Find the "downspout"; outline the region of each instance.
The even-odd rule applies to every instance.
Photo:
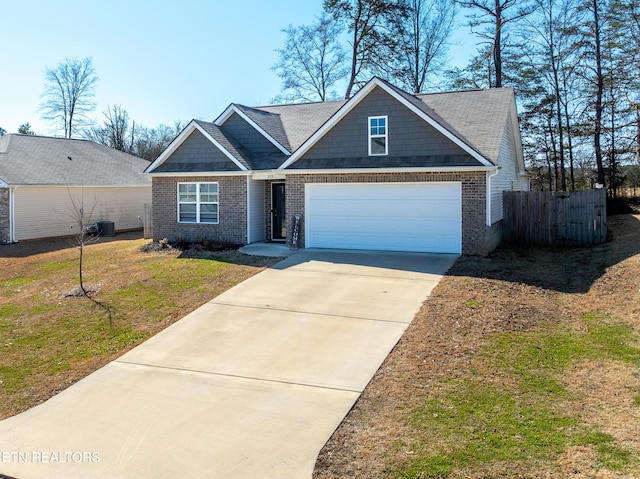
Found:
[[[15,236],[15,220],[14,222],[15,214],[15,191],[18,187],[10,187],[9,190],[9,243],[16,243]]]
[[[247,175],[246,186],[246,212],[247,216],[246,219],[247,223],[246,228],[246,244],[250,244],[252,239],[251,222],[251,217],[252,213],[251,208],[251,177]]]
[[[497,175],[500,171],[501,167],[496,165],[494,172],[488,171],[486,173],[486,226],[492,226],[491,219],[492,200],[491,193],[491,179]]]

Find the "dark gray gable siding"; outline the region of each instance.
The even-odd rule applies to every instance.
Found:
[[[377,87],[372,91],[305,154],[288,168],[298,169],[419,167],[458,166],[476,166],[480,163],[382,89]],[[368,156],[368,118],[372,116],[388,116],[388,156]]]
[[[231,136],[236,140],[253,156],[264,156],[276,154],[282,155],[279,149],[268,140],[252,126],[236,113],[234,112],[224,123],[220,128],[227,134]]]
[[[210,171],[237,171],[241,169],[198,130],[194,130],[176,150],[166,159],[164,163],[155,169],[154,172],[187,172]]]

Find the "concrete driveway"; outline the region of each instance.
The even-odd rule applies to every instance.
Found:
[[[0,422],[0,473],[21,479],[40,478],[154,478],[310,478],[319,450],[341,422],[443,274],[449,269],[458,256],[401,253],[303,250],[224,293],[133,350],[44,403],[24,413]]]

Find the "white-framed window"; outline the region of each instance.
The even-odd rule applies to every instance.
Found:
[[[369,125],[368,134],[369,156],[381,155],[388,155],[388,116],[377,116],[375,117],[369,117],[368,120]]]
[[[177,190],[178,222],[183,223],[202,223],[215,224],[219,223],[219,186],[217,182],[209,183],[178,183]]]

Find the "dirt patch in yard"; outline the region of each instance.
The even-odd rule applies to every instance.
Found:
[[[609,217],[610,242],[593,248],[559,249],[536,247],[503,246],[490,257],[462,257],[436,288],[341,425],[319,454],[313,478],[443,477],[464,478],[640,477],[634,466],[640,446],[640,376],[633,346],[606,345],[606,331],[629,327],[619,337],[630,337],[640,331],[640,216],[628,215]],[[439,451],[437,458],[455,457],[456,441],[416,426],[410,412],[431,402],[450,398],[452,385],[471,383],[510,395],[516,404],[532,402],[522,385],[528,372],[506,373],[509,365],[497,367],[497,359],[487,359],[487,350],[511,341],[524,351],[528,338],[541,338],[548,343],[579,340],[573,347],[578,355],[598,358],[602,346],[602,360],[573,362],[571,355],[546,370],[543,376],[564,400],[544,405],[554,417],[567,418],[567,426],[559,427],[557,447],[547,458],[517,451],[510,457],[465,462],[464,458],[443,465],[439,474],[430,451]],[[558,333],[550,339],[543,335],[551,328]],[[516,358],[526,357],[521,350]]]

